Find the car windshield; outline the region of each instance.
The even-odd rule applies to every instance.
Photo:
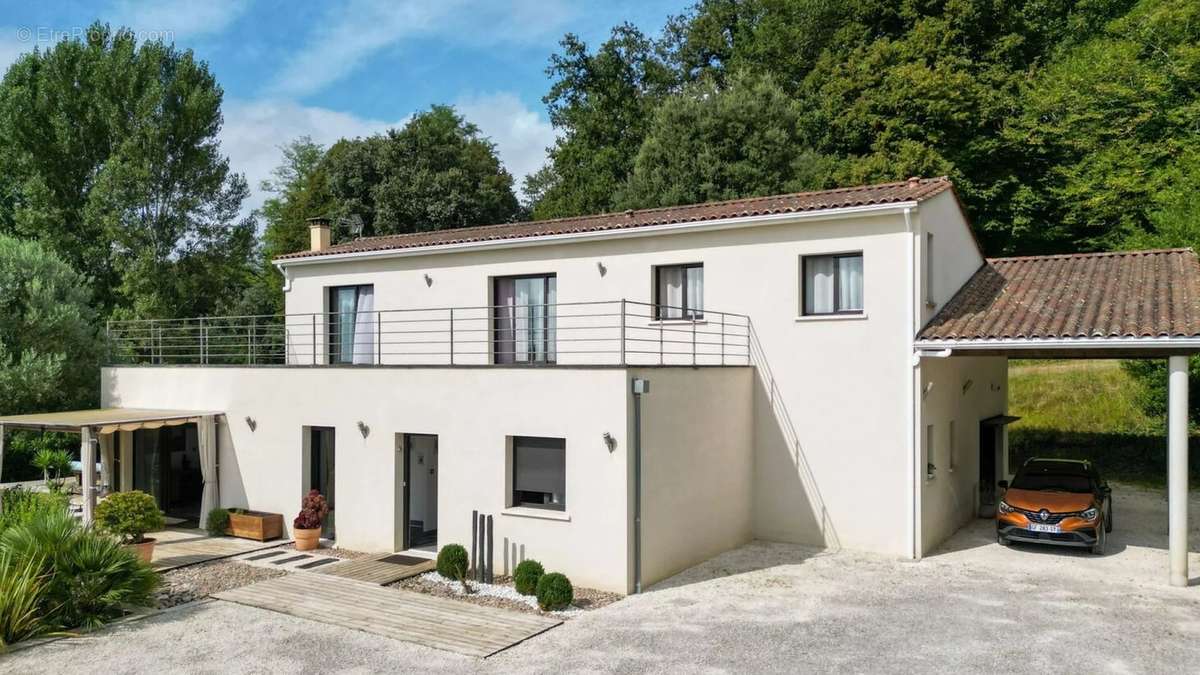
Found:
[[[1075,493],[1087,493],[1093,491],[1090,479],[1084,475],[1075,474],[1040,472],[1022,472],[1015,477],[1011,485],[1013,489],[1030,490],[1061,491]]]

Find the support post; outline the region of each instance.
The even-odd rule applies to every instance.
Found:
[[[1170,356],[1168,365],[1169,391],[1168,414],[1168,484],[1170,585],[1185,588],[1189,582],[1188,573],[1188,356]]]
[[[3,472],[3,466],[5,447],[5,426],[0,423],[0,482],[2,482]],[[0,498],[0,512],[2,512],[2,506],[3,500]]]
[[[90,525],[93,521],[96,501],[95,486],[96,479],[95,470],[95,451],[93,441],[93,430],[86,426],[80,428],[81,448],[80,455],[82,467],[82,483],[81,489],[83,500],[83,525]]]
[[[477,510],[473,510],[471,518],[472,541],[471,548],[471,573],[475,573],[478,567],[478,527],[479,515]]]
[[[487,527],[486,550],[486,569],[485,582],[490,584],[494,583],[493,556],[494,524],[492,515],[488,515],[486,521]]]

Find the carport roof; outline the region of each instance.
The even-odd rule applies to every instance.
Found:
[[[1152,250],[989,259],[917,335],[917,346],[926,349],[993,349],[997,352],[1020,348],[1043,348],[1048,350],[1105,349],[1143,353],[1142,349],[1155,349],[1167,353],[1178,353],[1200,349],[1200,259],[1192,249]]]

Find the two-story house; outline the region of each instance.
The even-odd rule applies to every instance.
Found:
[[[151,490],[165,510],[196,518],[217,504],[293,514],[305,490],[319,488],[334,506],[328,534],[346,548],[371,551],[426,551],[471,540],[473,512],[494,516],[496,570],[509,571],[522,559],[535,558],[581,585],[627,593],[755,538],[919,558],[988,507],[1006,470],[1007,357],[1019,349],[1082,337],[1071,329],[1008,334],[1016,309],[1004,305],[1008,283],[1036,283],[1034,316],[1062,311],[1044,303],[1071,270],[1047,258],[1024,265],[1019,280],[984,259],[950,182],[943,178],[584,217],[367,238],[331,244],[328,221],[313,219],[311,249],[275,260],[285,278],[286,316],[111,323],[110,365],[103,370],[103,406],[127,412],[72,425],[99,439],[105,486]],[[1177,354],[1200,335],[1199,322],[1179,332],[1127,335],[1121,349]],[[1200,288],[1194,253],[1162,252],[1162,275]],[[1133,268],[1117,255],[1118,276]]]

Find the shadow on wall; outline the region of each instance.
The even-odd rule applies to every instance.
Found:
[[[777,386],[775,377],[752,323],[749,332],[751,363],[755,368],[754,406],[755,426],[755,461],[753,527],[755,536],[760,538],[840,548],[840,541],[782,396]]]

